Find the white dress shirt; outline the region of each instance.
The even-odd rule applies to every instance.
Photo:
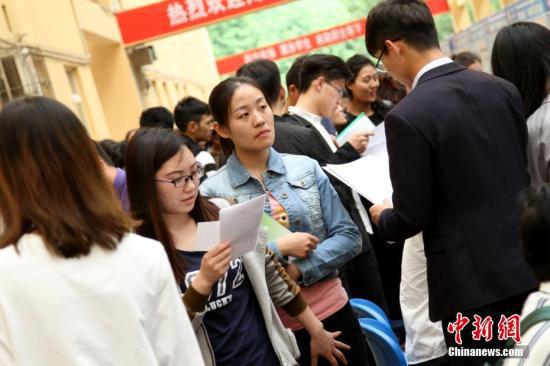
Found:
[[[79,258],[65,259],[49,252],[40,236],[35,234],[26,234],[17,242],[18,253],[13,245],[0,250],[0,366],[121,365],[144,366],[171,365],[204,365],[195,334],[179,295],[178,289],[164,249],[160,243],[134,234],[127,234],[115,250],[109,252],[95,245],[89,254]]]
[[[322,117],[318,115],[311,113],[300,108],[294,106],[290,106],[288,110],[289,113],[294,114],[304,119],[310,123],[321,135],[333,152],[337,151],[337,148],[332,139],[331,135],[326,130],[323,126],[321,122],[322,121]]]
[[[322,117],[309,112],[302,109],[294,106],[289,106],[289,113],[294,114],[302,118],[311,124],[321,135],[332,151],[332,152],[336,152],[337,148],[330,134],[326,130],[322,124]],[[366,210],[362,203],[359,195],[355,190],[351,189],[354,202],[359,212],[361,219],[366,230],[369,234],[373,234],[372,226]]]
[[[418,83],[419,79],[426,73],[431,70],[443,65],[453,62],[450,58],[446,57],[442,57],[432,61],[424,66],[416,75],[412,85],[412,89],[414,89]]]

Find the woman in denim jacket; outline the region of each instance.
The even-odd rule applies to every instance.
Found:
[[[288,274],[301,285],[303,295],[317,317],[322,320],[326,330],[342,330],[340,340],[352,346],[345,354],[351,365],[366,365],[366,344],[345,292],[337,275],[337,269],[361,251],[361,238],[358,230],[344,209],[328,179],[316,162],[308,157],[277,153],[271,146],[274,140],[273,114],[261,89],[254,80],[239,77],[227,79],[216,86],[210,96],[209,104],[216,122],[215,128],[228,152],[232,151],[226,165],[200,186],[202,194],[213,197],[222,197],[240,202],[246,201],[263,194],[268,196],[264,210],[293,233],[268,244],[285,266]],[[299,363],[309,366],[309,334],[283,310],[279,308],[278,312],[285,325],[294,331],[302,356]]]

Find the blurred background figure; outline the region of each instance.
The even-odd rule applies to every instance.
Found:
[[[408,94],[409,90],[403,85],[393,78],[390,74],[386,73],[379,74],[379,78],[378,99],[380,100],[389,108],[397,104]]]
[[[215,159],[207,149],[207,145],[212,142],[213,131],[212,126],[214,122],[210,109],[206,103],[192,96],[189,96],[179,101],[174,110],[174,116],[176,125],[181,135],[197,160],[204,168],[207,177],[217,170],[218,166]]]
[[[304,55],[296,58],[291,66],[287,72],[285,79],[286,84],[287,88],[287,97],[285,103],[284,110],[285,114],[291,106],[295,106],[298,100],[300,93],[299,86],[300,88],[300,80],[299,76],[301,67],[305,60],[307,59],[308,55]]]
[[[454,54],[450,57],[453,61],[462,65],[469,69],[477,71],[482,71],[482,65],[481,58],[476,54],[468,51],[464,51],[457,54]]]
[[[365,56],[357,54],[346,61],[346,64],[353,76],[346,81],[346,88],[350,97],[346,115],[347,115],[348,124],[352,122],[360,113],[364,113],[375,125],[381,124],[389,108],[379,100],[377,94],[379,86],[379,75],[373,63]],[[339,128],[339,132],[348,125]]]
[[[139,124],[141,128],[148,127],[148,128],[153,127],[173,129],[174,127],[174,118],[171,112],[166,108],[161,106],[149,108],[143,111],[140,117]]]

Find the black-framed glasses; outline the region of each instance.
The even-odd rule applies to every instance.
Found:
[[[387,49],[385,42],[384,41],[384,45],[381,51],[379,57],[378,55],[377,61],[375,65],[376,70],[380,72],[386,72],[386,69],[384,65],[381,61],[383,56]],[[396,38],[389,41],[393,42],[396,42],[401,40],[400,36],[399,38]]]
[[[163,182],[172,183],[175,188],[181,188],[187,186],[188,183],[192,181],[196,183],[204,174],[204,167],[200,164],[196,162],[196,167],[194,171],[188,175],[183,175],[174,179],[165,179],[159,178],[155,180],[158,182]]]
[[[339,97],[341,98],[345,97],[346,93],[346,92],[345,88],[339,88],[331,83],[329,81],[325,80],[326,83],[332,87],[337,90]]]

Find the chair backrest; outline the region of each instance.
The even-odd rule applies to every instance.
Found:
[[[370,318],[375,319],[383,323],[387,324],[390,329],[391,327],[391,323],[388,317],[385,313],[379,306],[372,302],[368,300],[359,298],[350,298],[350,303],[353,309],[359,318]]]
[[[366,335],[367,341],[373,353],[377,366],[407,366],[407,361],[396,340],[389,335],[393,333],[388,326],[374,319],[365,318],[360,320],[361,327]]]
[[[394,332],[392,330],[387,324],[381,322],[375,319],[367,318],[360,318],[359,321],[361,327],[363,322],[368,326],[374,327],[388,335],[398,346],[400,343]],[[376,320],[376,322],[369,322],[372,320]]]

